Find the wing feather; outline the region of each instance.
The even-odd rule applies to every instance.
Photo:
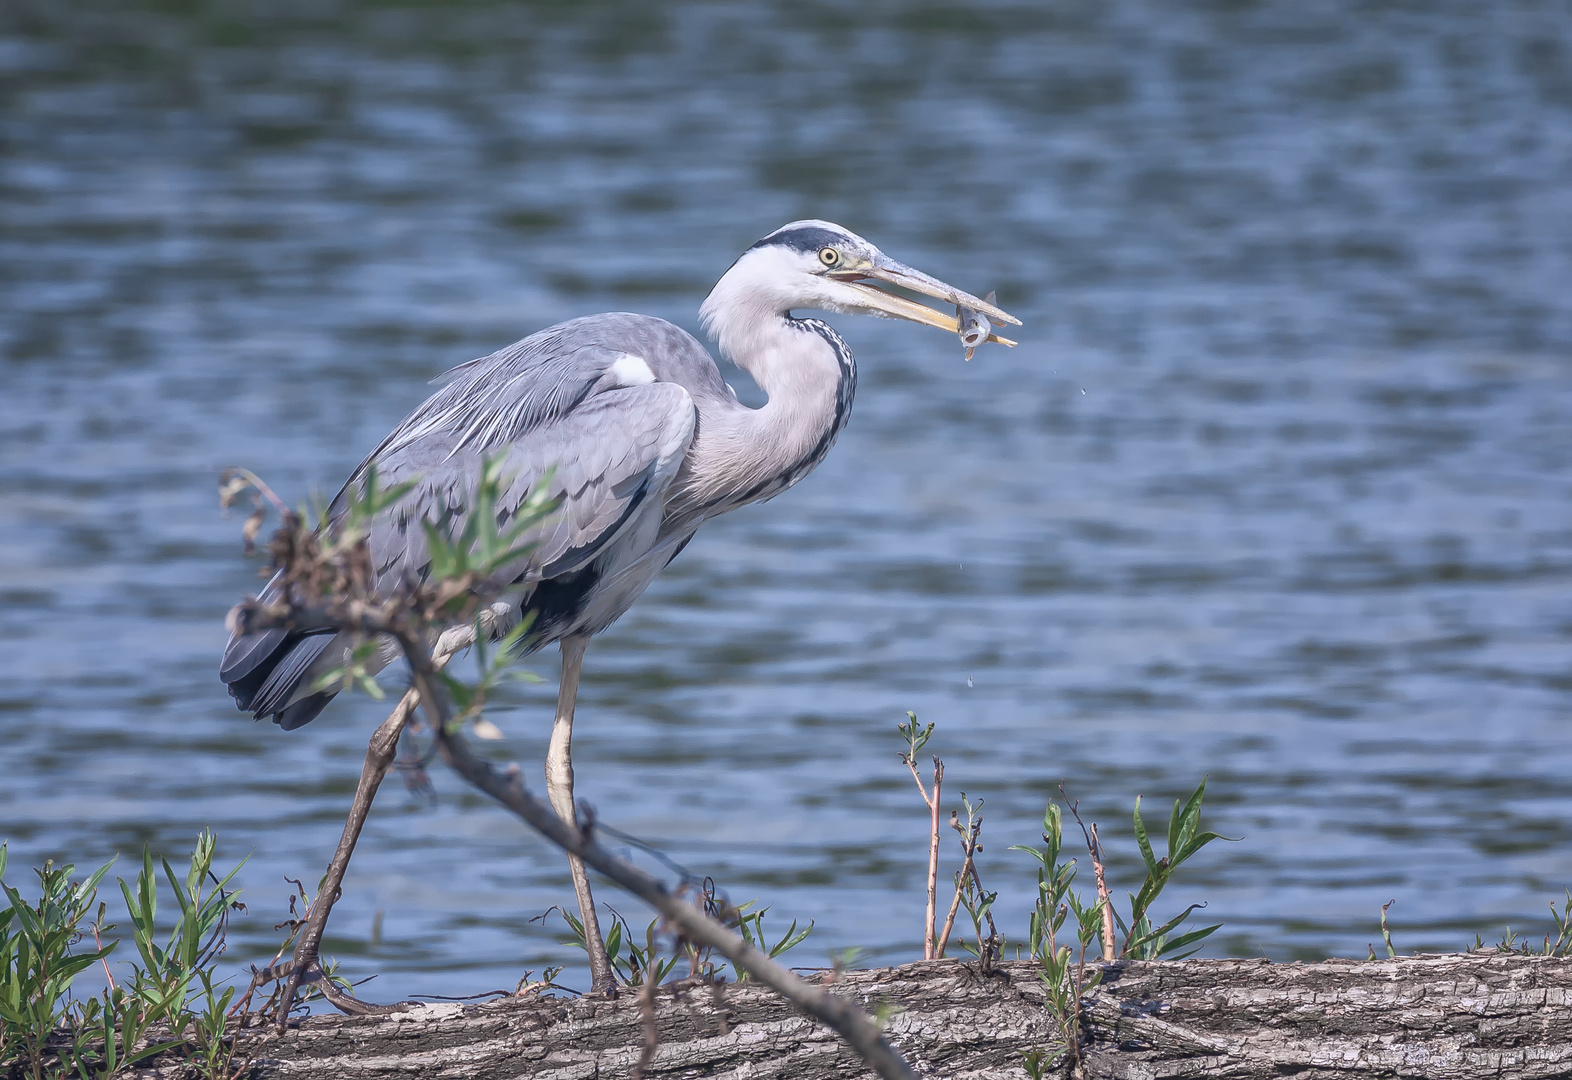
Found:
[[[416,489],[392,512],[374,525],[370,541],[380,588],[392,588],[400,582],[423,579],[430,566],[423,519],[451,532],[462,528],[485,457],[504,453],[504,471],[511,478],[499,501],[499,513],[510,518],[540,483],[561,502],[558,511],[524,538],[535,546],[526,563],[506,569],[506,581],[532,581],[574,571],[586,564],[615,540],[642,511],[656,510],[692,438],[695,410],[687,392],[677,385],[659,384],[609,389],[584,399],[564,415],[547,419],[502,446],[479,446],[450,450],[441,432],[419,439],[377,461],[380,482],[387,486],[419,477]]]
[[[333,512],[341,515],[347,495],[375,461],[383,487],[413,479],[416,488],[373,524],[370,541],[380,589],[423,578],[430,570],[423,520],[451,530],[462,529],[486,458],[504,454],[509,481],[498,505],[499,519],[511,517],[539,484],[561,499],[560,509],[525,538],[535,545],[528,558],[499,574],[497,584],[534,582],[536,596],[581,594],[604,568],[589,565],[623,539],[612,562],[643,559],[657,542],[664,499],[693,438],[698,413],[688,390],[675,382],[654,382],[656,369],[686,370],[695,366],[684,347],[709,360],[700,347],[674,326],[647,317],[617,314],[565,322],[449,373],[451,381],[407,417],[358,468],[334,501]],[[282,631],[267,631],[230,640],[220,672],[242,709],[273,714],[287,728],[310,722],[332,694],[309,694],[306,680],[331,654],[341,635],[287,635]]]

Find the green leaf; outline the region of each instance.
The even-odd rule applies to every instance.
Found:
[[[1161,939],[1179,925],[1196,910],[1204,908],[1204,904],[1197,903],[1191,905],[1175,916],[1155,929],[1148,929],[1143,931],[1127,944],[1126,951],[1134,951],[1149,942]]]
[[[95,892],[98,885],[114,864],[119,856],[115,856],[91,874],[76,890],[76,897],[79,902],[85,902],[89,894]]]
[[[1218,929],[1224,924],[1214,924],[1214,925],[1190,932],[1165,942],[1157,951],[1155,958],[1182,959],[1197,952],[1199,948],[1180,953],[1178,951],[1190,945],[1199,943]]]
[[[1133,816],[1134,832],[1143,861],[1149,875],[1156,875],[1158,871],[1158,862],[1152,849],[1147,832],[1140,813],[1141,797],[1137,796],[1135,800]]]
[[[1020,851],[1026,853],[1043,865],[1047,867],[1048,863],[1044,853],[1033,847],[1026,845],[1012,845],[1006,850],[1013,851]]]
[[[122,1059],[124,1066],[129,1066],[158,1054],[183,1046],[183,1040],[172,1040],[165,1042],[154,1044],[134,1053],[129,1054]],[[129,1042],[123,1045],[131,1045]]]
[[[1203,779],[1181,809],[1177,800],[1170,820],[1169,837],[1169,855],[1171,864],[1176,865],[1191,853],[1199,848],[1192,848],[1185,855],[1181,856],[1191,844],[1198,825],[1207,779]]]
[[[813,920],[800,933],[797,929],[797,921],[793,920],[789,929],[779,942],[768,950],[768,956],[772,959],[797,946],[809,936],[814,926]]]

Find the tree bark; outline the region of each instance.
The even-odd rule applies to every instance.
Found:
[[[1281,965],[1259,959],[1111,963],[1083,1009],[1084,1076],[1099,1078],[1216,1077],[1231,1080],[1346,1080],[1357,1077],[1413,1077],[1428,1080],[1572,1077],[1572,960],[1481,953]],[[259,1047],[250,1074],[253,1080],[386,1080],[412,1078],[583,1080],[629,1076],[644,1046],[636,994],[617,1000],[521,998],[478,1005],[432,1004],[384,1017],[313,1017]],[[839,974],[831,990],[887,1017],[886,1035],[921,1075],[957,1080],[1026,1077],[1022,1052],[1055,1047],[1060,1037],[1032,963],[1010,962],[984,977],[974,963],[947,960]],[[872,1076],[831,1030],[796,1013],[776,994],[755,983],[659,992],[657,1015],[659,1043],[646,1077],[833,1079]],[[1070,1064],[1062,1058],[1050,1075],[1064,1075]]]

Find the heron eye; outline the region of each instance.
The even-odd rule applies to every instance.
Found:
[[[840,253],[835,249],[831,247],[826,247],[819,252],[819,258],[822,264],[828,267],[833,267],[840,262]]]

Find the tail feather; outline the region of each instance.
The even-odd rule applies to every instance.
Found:
[[[317,716],[334,695],[327,692],[311,693],[294,701],[311,666],[328,647],[336,635],[332,630],[305,633],[269,630],[246,635],[232,640],[226,649],[220,670],[220,679],[225,682],[239,709],[252,712],[257,719],[270,715],[286,731],[301,726]]]
[[[273,629],[233,638],[226,648],[221,664],[219,675],[221,681],[228,685],[231,695],[235,697],[240,708],[250,708],[256,693],[276,662],[274,655],[288,636],[285,630]]]
[[[317,717],[336,694],[328,692],[316,692],[290,705],[274,717],[275,721],[282,730],[290,731],[305,725]]]
[[[270,672],[257,691],[251,708],[259,715],[274,714],[282,711],[291,701],[311,665],[327,648],[336,635],[333,630],[296,638],[286,650],[280,649]]]
[[[271,629],[250,633],[231,640],[225,651],[221,662],[220,677],[224,682],[234,682],[244,677],[272,652],[287,635],[287,631],[283,629]]]

